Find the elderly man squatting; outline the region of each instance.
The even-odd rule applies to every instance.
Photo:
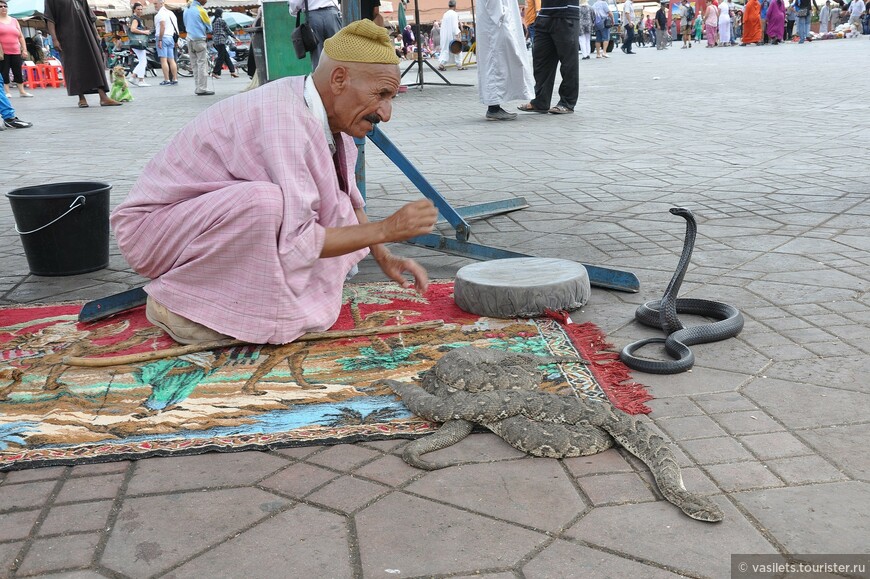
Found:
[[[350,24],[325,42],[318,69],[309,77],[285,78],[217,103],[189,123],[147,165],[128,197],[113,213],[111,222],[122,253],[136,271],[153,280],[146,286],[148,319],[183,344],[231,337],[254,343],[290,343],[305,332],[326,330],[337,320],[345,277],[369,251],[387,276],[404,286],[426,291],[427,271],[414,261],[392,255],[383,244],[401,241],[432,231],[438,212],[428,199],[409,203],[381,222],[369,222],[353,175],[357,152],[351,137],[363,137],[377,122],[389,120],[400,81],[397,58],[385,30],[365,19]]]

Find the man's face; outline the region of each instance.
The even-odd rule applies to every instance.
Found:
[[[397,93],[401,81],[397,65],[366,65],[359,67],[351,64],[347,67],[349,78],[346,87],[335,99],[335,116],[341,131],[358,138],[362,138],[379,122],[386,122],[390,120],[392,111],[392,101]]]

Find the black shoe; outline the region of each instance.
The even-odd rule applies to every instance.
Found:
[[[626,51],[626,54],[637,54],[633,51]]]
[[[13,117],[8,119],[4,119],[4,123],[5,127],[10,128],[22,129],[23,128],[28,128],[32,126],[32,123],[23,121],[15,117]]]
[[[485,118],[489,120],[501,121],[514,120],[518,117],[517,113],[511,113],[504,110],[500,108],[496,111],[491,112],[487,111]]]
[[[215,91],[203,91],[199,92],[194,93],[198,96],[207,96],[216,94],[213,92]]]

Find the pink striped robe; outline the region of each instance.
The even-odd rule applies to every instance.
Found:
[[[187,125],[146,166],[126,200],[112,213],[111,223],[123,256],[138,273],[152,279],[145,291],[174,312],[217,331],[253,343],[289,343],[305,332],[326,330],[337,320],[345,275],[368,253],[368,249],[333,258],[319,259],[325,238],[325,228],[359,223],[353,210],[365,204],[353,178],[357,152],[351,136],[338,138],[339,162],[350,192],[342,192],[322,124],[309,111],[303,99],[303,77],[283,79],[222,101],[206,110]]]

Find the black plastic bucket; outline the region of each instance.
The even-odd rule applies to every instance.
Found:
[[[109,258],[109,213],[111,184],[99,182],[64,182],[19,188],[7,193],[31,273],[43,276],[59,276],[86,273],[107,267]]]

